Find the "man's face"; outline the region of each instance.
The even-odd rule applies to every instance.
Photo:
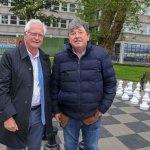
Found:
[[[31,50],[36,50],[40,47],[43,42],[44,35],[44,31],[41,25],[39,24],[31,24],[30,29],[24,33],[24,37],[27,49],[30,51]]]
[[[76,29],[71,30],[69,33],[69,41],[72,46],[75,50],[80,50],[81,51],[86,49],[87,43],[89,40],[89,35],[85,30],[83,26],[80,27]]]

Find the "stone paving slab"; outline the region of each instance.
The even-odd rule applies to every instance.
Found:
[[[99,150],[150,150],[150,109],[147,111],[140,110],[139,105],[136,105],[130,104],[130,101],[123,101],[119,98],[116,97],[111,107],[105,115],[103,115],[102,119],[101,136],[99,144]],[[54,120],[53,122],[54,126],[57,126],[59,130],[58,133],[57,138],[56,138],[58,143],[60,144],[61,150],[64,150],[63,145],[64,142],[63,137],[63,133],[62,129],[56,121]],[[41,150],[44,150],[44,146],[46,142],[47,141],[43,141],[42,144]],[[4,146],[0,144],[0,150],[7,150]]]

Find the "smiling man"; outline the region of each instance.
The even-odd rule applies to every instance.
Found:
[[[20,150],[27,147],[27,150],[40,150],[43,133],[43,128],[47,121],[51,122],[52,118],[51,114],[48,114],[47,110],[51,111],[50,86],[50,71],[51,73],[49,56],[44,53],[40,48],[44,38],[46,32],[46,28],[44,24],[39,20],[35,19],[31,19],[25,26],[24,35],[24,43],[14,49],[6,51],[3,55],[0,64],[0,126],[0,143],[7,145],[7,150]]]
[[[51,90],[53,106],[53,110],[56,119],[60,124],[63,128],[64,136],[65,150],[77,150],[80,130],[81,128],[83,138],[84,146],[85,150],[98,150],[98,144],[100,133],[100,127],[102,114],[103,114],[108,110],[112,103],[116,92],[116,79],[115,74],[111,60],[108,55],[107,50],[101,47],[91,44],[88,25],[84,21],[80,20],[73,20],[69,25],[68,29],[69,41],[69,45],[65,50],[60,52],[55,55],[53,67],[52,72],[52,84]]]

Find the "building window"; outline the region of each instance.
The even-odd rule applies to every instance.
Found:
[[[69,12],[76,12],[76,4],[70,3]]]
[[[67,26],[67,20],[61,19],[60,24],[61,29],[62,28],[66,28]]]
[[[146,7],[144,11],[143,10],[144,15],[150,15],[150,7]]]
[[[147,24],[143,23],[141,23],[141,29],[143,34],[148,34],[148,28]]]
[[[8,6],[8,1],[4,1],[2,2],[1,2],[3,6]]]
[[[58,3],[52,6],[54,8],[51,8],[55,11],[59,11],[59,8],[60,4]]]
[[[67,3],[62,3],[61,11],[67,12]]]
[[[8,15],[2,15],[1,25],[2,24],[8,24]]]
[[[124,50],[124,61],[128,61],[143,62],[150,62],[150,45],[133,44],[130,43],[125,43]]]
[[[13,6],[15,6],[15,2],[11,0],[11,1],[10,5]]]
[[[53,19],[52,23],[52,27],[58,28],[59,27],[59,23],[57,19]]]
[[[10,24],[17,24],[17,16],[10,16]]]
[[[20,17],[19,20],[19,25],[25,25],[26,21]]]
[[[117,62],[119,61],[120,51],[121,44],[119,43],[115,43],[114,47],[113,48],[113,52],[111,57],[112,59],[113,60]]]
[[[142,23],[140,23],[140,25],[139,29],[137,29],[131,26],[124,26],[124,31],[126,32],[133,33],[142,34],[140,33],[145,34],[147,34],[145,35],[150,34],[150,24]]]
[[[148,25],[148,35],[150,35],[150,25]]]

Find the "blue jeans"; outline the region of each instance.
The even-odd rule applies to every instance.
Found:
[[[94,123],[90,125],[86,125],[84,124],[80,121],[72,119],[71,118],[65,128],[63,128],[64,138],[64,142],[65,150],[77,150],[78,148],[79,138],[80,130],[81,128],[82,134],[84,145],[84,150],[98,150],[98,143],[100,135],[100,131],[101,117],[99,117],[99,119]]]

